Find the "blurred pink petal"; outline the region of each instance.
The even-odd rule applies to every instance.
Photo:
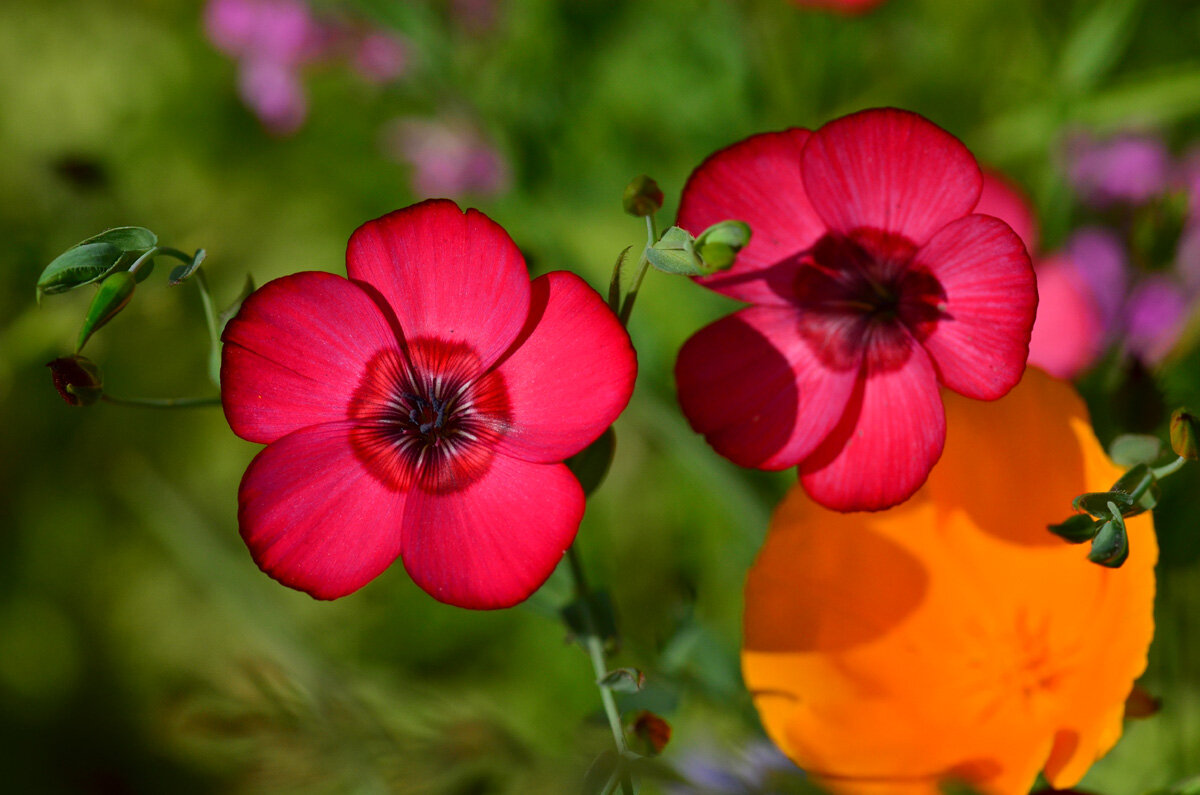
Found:
[[[406,42],[393,35],[379,31],[366,34],[357,45],[352,57],[352,64],[357,73],[369,82],[381,84],[391,82],[402,76],[408,67],[410,59],[409,48]]]
[[[452,0],[451,5],[452,14],[461,26],[473,32],[483,32],[494,26],[499,15],[500,0]]]
[[[463,123],[450,123],[428,120],[406,119],[396,121],[385,134],[385,146],[395,159],[412,167],[412,183],[414,192],[419,196],[458,197],[466,194],[493,195],[507,190],[510,180],[507,165],[495,148],[477,131]]]
[[[1029,348],[1029,364],[1038,366],[1057,377],[1071,379],[1092,364],[1103,350],[1104,324],[1096,305],[1075,264],[1061,256],[1047,258],[1036,267],[1039,301]]]
[[[1170,157],[1165,145],[1158,137],[1147,134],[1124,134],[1105,140],[1097,140],[1086,134],[1080,134],[1068,142],[1068,171],[1070,179],[1082,199],[1098,207],[1121,202],[1135,204],[1143,202],[1166,188],[1170,166]]]
[[[307,113],[307,100],[299,77],[293,68],[274,61],[250,61],[243,63],[239,76],[239,93],[243,100],[270,132],[282,135],[293,133],[302,125]]]
[[[315,19],[308,5],[298,0],[211,0],[205,11],[205,24],[210,40],[221,50],[234,57],[293,65],[312,60],[324,51],[330,32]]]
[[[1163,360],[1178,340],[1187,317],[1188,303],[1179,287],[1171,278],[1161,275],[1153,275],[1141,281],[1130,296],[1126,309],[1126,346],[1130,352],[1147,364],[1154,365]]]

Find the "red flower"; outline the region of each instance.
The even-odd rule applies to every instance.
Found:
[[[700,280],[709,289],[754,304],[701,330],[683,345],[676,367],[679,400],[691,424],[722,454],[741,465],[778,470],[799,464],[801,483],[816,501],[835,510],[880,509],[902,502],[920,486],[942,451],[946,430],[938,383],[972,398],[992,400],[1009,392],[1023,373],[1037,298],[1029,257],[1019,237],[1002,220],[971,213],[980,196],[981,173],[972,155],[957,139],[914,113],[885,109],[865,111],[833,121],[814,133],[801,129],[753,136],[713,155],[692,174],[683,192],[678,223],[693,234],[726,217],[749,222],[754,235],[731,270]]]
[[[846,14],[859,14],[864,13],[882,4],[885,0],[793,0],[794,4],[826,9]]]
[[[251,296],[225,331],[221,379],[225,413],[235,434],[265,444],[242,478],[238,522],[255,561],[269,576],[318,598],[332,599],[354,592],[386,569],[398,557],[419,586],[443,602],[470,608],[500,608],[524,600],[547,578],[575,536],[585,506],[581,486],[562,462],[598,437],[628,403],[637,367],[628,336],[597,294],[575,275],[556,271],[529,282],[521,254],[505,231],[477,210],[464,213],[453,202],[433,199],[364,224],[350,237],[346,278],[310,271],[275,280]]]

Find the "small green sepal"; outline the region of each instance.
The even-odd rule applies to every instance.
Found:
[[[622,202],[625,212],[636,217],[643,217],[652,215],[662,208],[664,197],[662,192],[655,180],[644,174],[636,177],[628,184],[624,192]]]
[[[132,297],[136,284],[135,275],[128,271],[118,271],[108,276],[101,284],[87,312],[77,343],[76,352],[82,349],[92,334],[107,323],[125,307]]]
[[[1100,528],[1102,522],[1093,518],[1086,514],[1076,514],[1058,524],[1048,526],[1049,531],[1071,543],[1081,543],[1092,540]]]
[[[1076,497],[1072,504],[1076,511],[1088,513],[1095,517],[1103,519],[1110,515],[1108,503],[1113,502],[1123,511],[1134,508],[1134,502],[1128,493],[1109,491],[1110,492],[1090,493],[1082,494]]]
[[[1111,568],[1120,567],[1128,557],[1129,549],[1128,539],[1125,524],[1114,503],[1112,507],[1112,517],[1103,524],[1093,541],[1088,557],[1089,561]]]
[[[599,685],[607,687],[615,692],[632,693],[640,691],[645,685],[646,678],[644,672],[635,668],[619,668],[610,671],[598,681]]]
[[[1188,460],[1195,460],[1200,459],[1200,426],[1196,417],[1185,409],[1179,408],[1172,413],[1170,424],[1170,438],[1173,451],[1179,456]]]
[[[1160,493],[1160,489],[1151,468],[1145,462],[1136,465],[1115,482],[1111,488],[1111,492],[1129,495],[1132,501],[1132,495],[1140,490],[1142,492],[1132,506],[1122,508],[1122,515],[1127,517],[1137,515],[1156,506]]]

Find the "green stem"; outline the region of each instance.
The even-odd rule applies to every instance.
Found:
[[[111,404],[124,406],[154,408],[187,408],[211,406],[221,406],[221,396],[203,397],[165,398],[124,398],[105,393],[101,396],[101,400]]]
[[[156,255],[163,255],[170,256],[179,260],[186,264],[191,264],[194,259],[194,255],[190,255],[180,250],[169,247],[156,247]]]
[[[1170,475],[1177,471],[1185,465],[1187,461],[1183,456],[1179,456],[1176,460],[1156,469],[1151,470],[1154,478],[1161,479]]]
[[[649,263],[645,251],[653,246],[658,240],[658,233],[654,215],[646,215],[647,233],[648,237],[646,246],[639,261],[638,270],[636,274],[619,313],[619,319],[623,327],[627,326],[639,289],[649,267]]]
[[[599,633],[598,624],[592,609],[592,595],[576,548],[573,544],[567,551],[568,564],[573,578],[578,602],[582,609],[586,632],[583,645],[590,659],[602,702],[619,756],[624,759],[628,750],[619,712],[611,689],[602,681],[608,672],[604,649],[604,643]],[[626,772],[621,775],[621,791],[627,795],[633,795],[632,781]]]

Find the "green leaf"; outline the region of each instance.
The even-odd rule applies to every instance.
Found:
[[[615,432],[610,426],[600,437],[581,452],[567,459],[565,463],[580,482],[586,496],[590,496],[603,481],[611,465],[615,451]]]
[[[1071,32],[1062,48],[1058,74],[1059,85],[1069,94],[1082,93],[1098,84],[1117,62],[1128,46],[1135,32],[1134,17],[1141,5],[1141,0],[1105,0],[1094,5],[1078,26]]]
[[[96,242],[79,245],[70,249],[59,256],[44,269],[37,283],[38,296],[62,293],[99,280],[112,271],[117,265],[123,254],[123,250],[108,242]]]
[[[1103,523],[1085,514],[1075,514],[1063,522],[1058,524],[1047,526],[1050,531],[1071,543],[1081,543],[1092,540]]]
[[[1127,533],[1123,519],[1118,516],[1105,522],[1093,540],[1091,549],[1088,555],[1088,560],[1110,568],[1120,567],[1128,557],[1129,548]]]
[[[1120,510],[1133,507],[1133,501],[1128,493],[1111,491],[1099,493],[1087,493],[1077,496],[1073,502],[1074,510],[1088,513],[1095,517],[1103,519],[1110,516],[1108,505],[1109,501],[1115,503]]]
[[[195,253],[191,262],[187,264],[183,264],[174,268],[169,275],[168,286],[175,286],[181,283],[190,277],[200,266],[206,256],[206,251],[203,249],[198,249]]]
[[[1111,492],[1129,495],[1131,504],[1127,506],[1119,506],[1123,516],[1133,516],[1155,507],[1159,493],[1159,489],[1152,472],[1147,464],[1141,463],[1126,472],[1111,488]],[[1135,504],[1132,504],[1132,494],[1143,486],[1145,479],[1150,479],[1151,483]]]
[[[614,312],[619,311],[620,301],[620,291],[622,275],[628,253],[633,246],[627,246],[619,255],[614,266],[610,280],[608,292],[608,303]]]
[[[645,686],[645,673],[638,669],[625,667],[610,671],[598,681],[599,685],[607,687],[616,692],[631,693],[640,691]]]
[[[1162,442],[1157,436],[1137,434],[1124,434],[1116,438],[1109,447],[1109,455],[1118,466],[1125,467],[1132,467],[1138,464],[1149,464],[1156,460],[1162,452]]]
[[[133,294],[136,283],[134,275],[128,271],[119,271],[107,277],[101,284],[88,310],[78,338],[76,353],[80,351],[92,334],[116,316],[129,302]]]
[[[142,251],[147,250],[157,245],[157,236],[150,230],[142,227],[130,226],[109,229],[84,241],[80,245],[102,242],[109,243],[124,251]]]

